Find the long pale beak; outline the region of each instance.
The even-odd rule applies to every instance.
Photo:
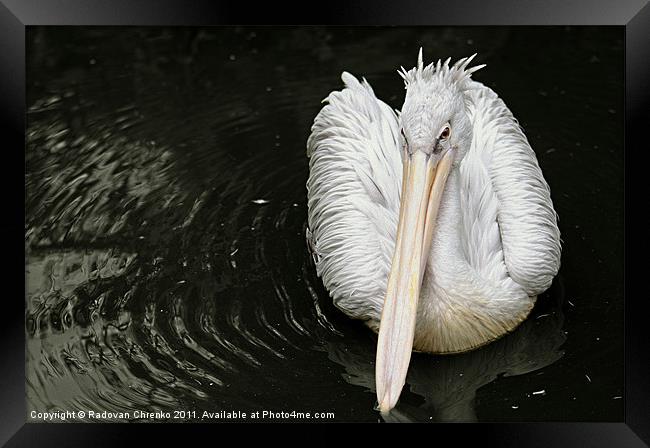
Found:
[[[416,320],[417,305],[440,201],[452,160],[452,150],[449,150],[436,165],[432,157],[420,151],[405,157],[403,168],[403,178],[400,211],[396,242],[380,324],[376,361],[376,389],[380,412],[387,412],[395,406],[404,385],[412,350]]]

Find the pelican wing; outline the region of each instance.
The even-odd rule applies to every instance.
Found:
[[[307,184],[309,208],[308,221],[318,274],[333,298],[335,305],[354,318],[378,320],[381,313],[398,221],[402,163],[398,146],[398,121],[396,113],[385,103],[376,98],[372,89],[366,81],[360,82],[353,76],[345,72],[341,75],[346,87],[341,91],[334,91],[325,99],[326,104],[315,118],[307,144],[310,172]]]
[[[480,265],[490,261],[484,253],[499,254],[504,262],[509,276],[531,296],[537,295],[549,287],[560,266],[560,235],[548,185],[543,176],[536,157],[517,121],[501,99],[489,88],[477,82],[473,82],[473,88],[469,90],[470,103],[469,110],[474,129],[472,146],[463,162],[462,173],[466,201],[475,205],[466,206],[464,212],[469,213],[475,211],[474,219],[467,219],[476,231],[465,230],[471,247],[468,253],[483,254],[475,257],[474,263]],[[502,252],[490,250],[489,245],[502,245]],[[491,224],[480,220],[492,220]]]

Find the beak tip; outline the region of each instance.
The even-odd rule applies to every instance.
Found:
[[[381,414],[387,414],[395,407],[397,400],[399,396],[395,397],[389,392],[391,391],[386,391],[382,397],[378,397],[379,404],[378,408]]]

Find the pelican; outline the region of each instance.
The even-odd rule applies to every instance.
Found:
[[[317,270],[336,307],[352,318],[363,320],[378,336],[375,369],[375,383],[379,409],[383,414],[395,407],[404,385],[412,351],[445,354],[465,352],[487,344],[515,329],[528,316],[538,295],[549,287],[560,266],[560,235],[549,189],[535,155],[515,117],[493,90],[470,77],[484,65],[469,67],[476,54],[450,65],[450,59],[424,66],[421,48],[416,68],[398,71],[404,80],[406,92],[401,111],[395,111],[376,97],[369,83],[343,71],[344,89],[330,93],[315,119],[306,145],[309,158],[307,235]]]

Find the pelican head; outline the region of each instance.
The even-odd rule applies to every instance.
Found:
[[[395,406],[404,384],[412,351],[418,301],[437,215],[448,174],[467,152],[471,144],[472,133],[471,124],[467,114],[463,91],[468,88],[470,74],[484,66],[467,68],[474,56],[462,59],[452,66],[446,61],[424,67],[420,48],[417,67],[400,72],[405,81],[407,93],[400,117],[403,171],[399,221],[396,240],[380,324],[376,368],[376,384],[380,410],[386,412]]]
[[[400,117],[403,154],[409,156],[419,151],[429,155],[434,164],[440,161],[445,154],[452,149],[455,151],[454,160],[460,161],[471,144],[472,129],[466,109],[464,92],[468,87],[471,74],[486,65],[467,68],[476,55],[461,59],[455,65],[450,67],[448,58],[443,64],[440,60],[436,64],[432,63],[425,67],[423,66],[422,49],[420,49],[417,66],[409,71],[403,70],[397,72],[405,79],[406,94]]]

